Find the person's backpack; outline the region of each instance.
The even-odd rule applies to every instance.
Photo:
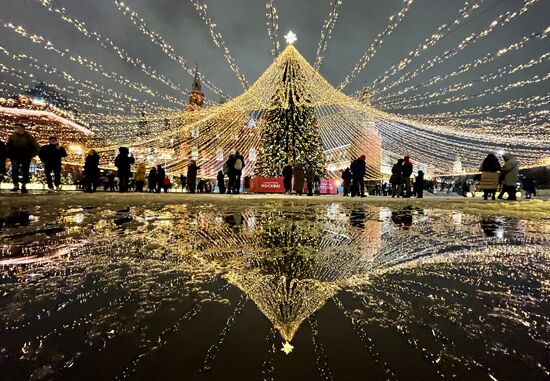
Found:
[[[229,172],[229,168],[227,163],[225,163],[223,167],[223,172],[226,176]]]
[[[242,170],[243,166],[243,164],[242,159],[238,158],[237,158],[235,162],[234,167],[237,170]]]

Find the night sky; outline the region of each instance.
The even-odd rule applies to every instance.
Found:
[[[202,73],[230,97],[242,93],[241,85],[223,57],[223,52],[213,44],[208,29],[189,0],[128,0],[126,4],[141,15],[152,30],[160,34],[182,56],[193,66],[197,62]],[[390,16],[401,9],[403,0],[344,0],[320,72],[336,87],[347,75],[378,33],[383,31]],[[171,95],[183,100],[184,96],[149,78],[94,41],[83,36],[55,14],[49,13],[37,0],[2,1],[2,23],[10,22],[45,37],[58,47],[91,59],[131,80],[143,82],[162,93]],[[252,84],[272,62],[271,43],[267,33],[265,1],[247,0],[207,0],[209,15],[214,20],[238,66]],[[116,7],[112,0],[51,0],[54,7],[65,7],[69,15],[87,23],[89,30],[98,32],[184,88],[191,86],[192,77],[148,40]],[[464,3],[457,0],[415,0],[410,11],[368,66],[345,91],[349,94],[373,80],[388,67],[398,62],[442,24],[452,20]],[[550,19],[550,0],[540,0],[531,10],[463,51],[457,56],[430,70],[408,84],[422,81],[435,75],[453,71],[461,64],[509,44],[530,33],[545,30]],[[309,62],[314,62],[323,23],[330,11],[330,2],[326,0],[274,0],[279,16],[279,39],[284,47],[283,35],[292,29],[298,36],[296,46]],[[12,52],[29,54],[47,64],[62,69],[76,77],[104,85],[142,99],[150,98],[102,77],[37,46],[2,26],[0,44]],[[454,47],[469,33],[481,30],[501,13],[519,9],[524,0],[485,0],[470,22],[445,38],[408,66],[411,70],[435,55]],[[460,77],[460,81],[470,80],[509,64],[526,62],[548,50],[548,40],[533,41],[519,53],[513,53]],[[416,112],[450,111],[479,104],[483,105],[520,97],[548,93],[548,82],[472,102],[443,107],[437,106]],[[25,63],[18,63],[2,55],[0,62],[9,67],[21,68],[36,74],[34,78],[29,78],[24,85],[31,86],[38,79],[64,85],[63,81],[29,68]],[[541,64],[504,80],[513,81],[548,72],[548,64]],[[17,82],[10,76],[0,72],[0,81]],[[206,90],[207,99],[217,102],[220,98]],[[475,93],[475,88],[464,93]]]

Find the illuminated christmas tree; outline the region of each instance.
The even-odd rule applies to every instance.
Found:
[[[256,170],[259,175],[266,177],[278,177],[282,175],[283,168],[289,164],[301,163],[304,167],[314,166],[317,174],[323,176],[325,172],[326,163],[318,126],[308,89],[311,84],[311,78],[307,77],[300,61],[293,55],[288,55],[286,60],[280,63],[281,74],[280,79],[273,97],[272,108],[265,113],[265,124],[262,134],[262,138]]]

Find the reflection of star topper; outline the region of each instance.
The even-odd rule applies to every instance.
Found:
[[[282,348],[281,349],[284,353],[288,355],[289,354],[293,351],[294,348],[288,341],[284,343]]]
[[[287,35],[285,37],[286,42],[291,45],[298,40],[296,34],[291,31],[289,31]]]

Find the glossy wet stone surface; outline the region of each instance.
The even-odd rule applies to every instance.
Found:
[[[16,204],[0,212],[0,375],[2,380],[205,379],[436,380],[440,379],[499,380],[541,380],[550,378],[550,269],[550,220],[472,214],[400,203],[383,207],[360,203],[269,199],[195,200],[186,198],[178,202],[149,203],[95,202],[72,200],[60,207],[59,203]]]

